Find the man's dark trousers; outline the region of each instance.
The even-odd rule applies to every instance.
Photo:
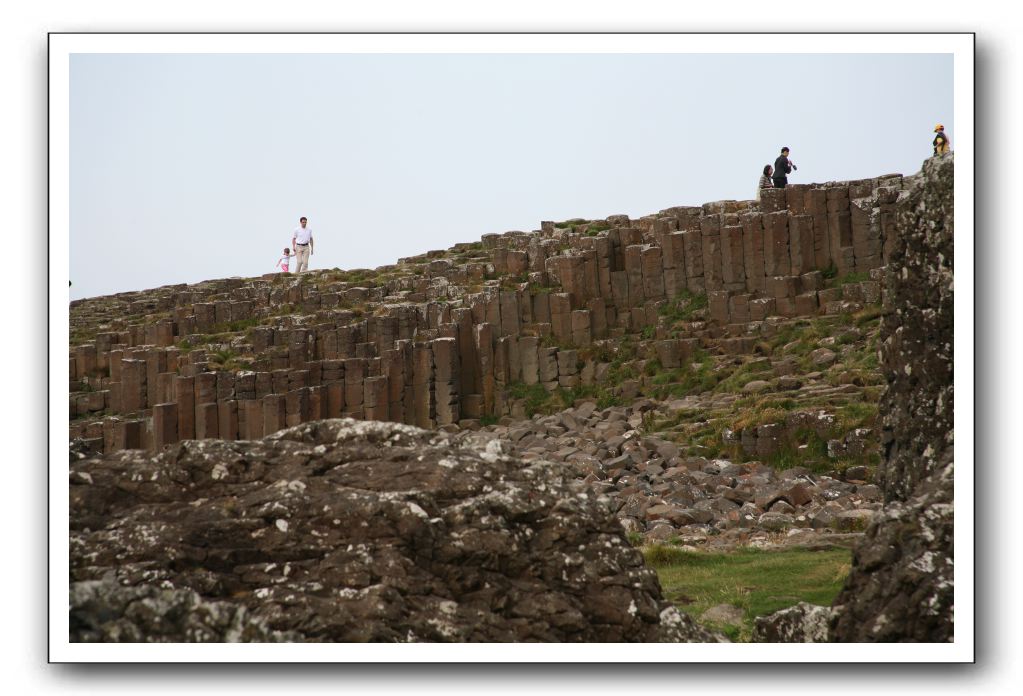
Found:
[[[787,179],[786,175],[781,177],[772,177],[773,182],[775,188],[785,188],[787,184]]]

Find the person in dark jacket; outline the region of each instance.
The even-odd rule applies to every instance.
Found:
[[[775,188],[784,188],[787,184],[787,174],[798,168],[788,159],[789,147],[782,147],[780,156],[775,160],[774,169],[773,180]]]

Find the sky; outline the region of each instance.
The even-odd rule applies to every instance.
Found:
[[[916,173],[930,153],[934,124],[943,122],[954,146],[952,54],[130,54],[73,54],[70,65],[70,292],[73,299],[217,278],[270,274],[302,215],[308,217],[316,245],[311,268],[371,268],[496,232],[539,229],[540,221],[627,214],[635,218],[672,206],[751,198],[762,169],[787,145],[798,168],[788,179],[793,184]]]

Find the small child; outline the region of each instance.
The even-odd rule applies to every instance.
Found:
[[[281,271],[286,273],[289,272],[289,267],[291,255],[291,250],[287,247],[283,249],[283,254],[282,258],[278,261],[275,267],[279,267]]]

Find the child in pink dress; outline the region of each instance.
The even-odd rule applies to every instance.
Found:
[[[286,273],[289,272],[289,267],[291,255],[291,250],[287,247],[283,249],[283,254],[282,258],[278,261],[275,267],[279,267],[281,271]]]

